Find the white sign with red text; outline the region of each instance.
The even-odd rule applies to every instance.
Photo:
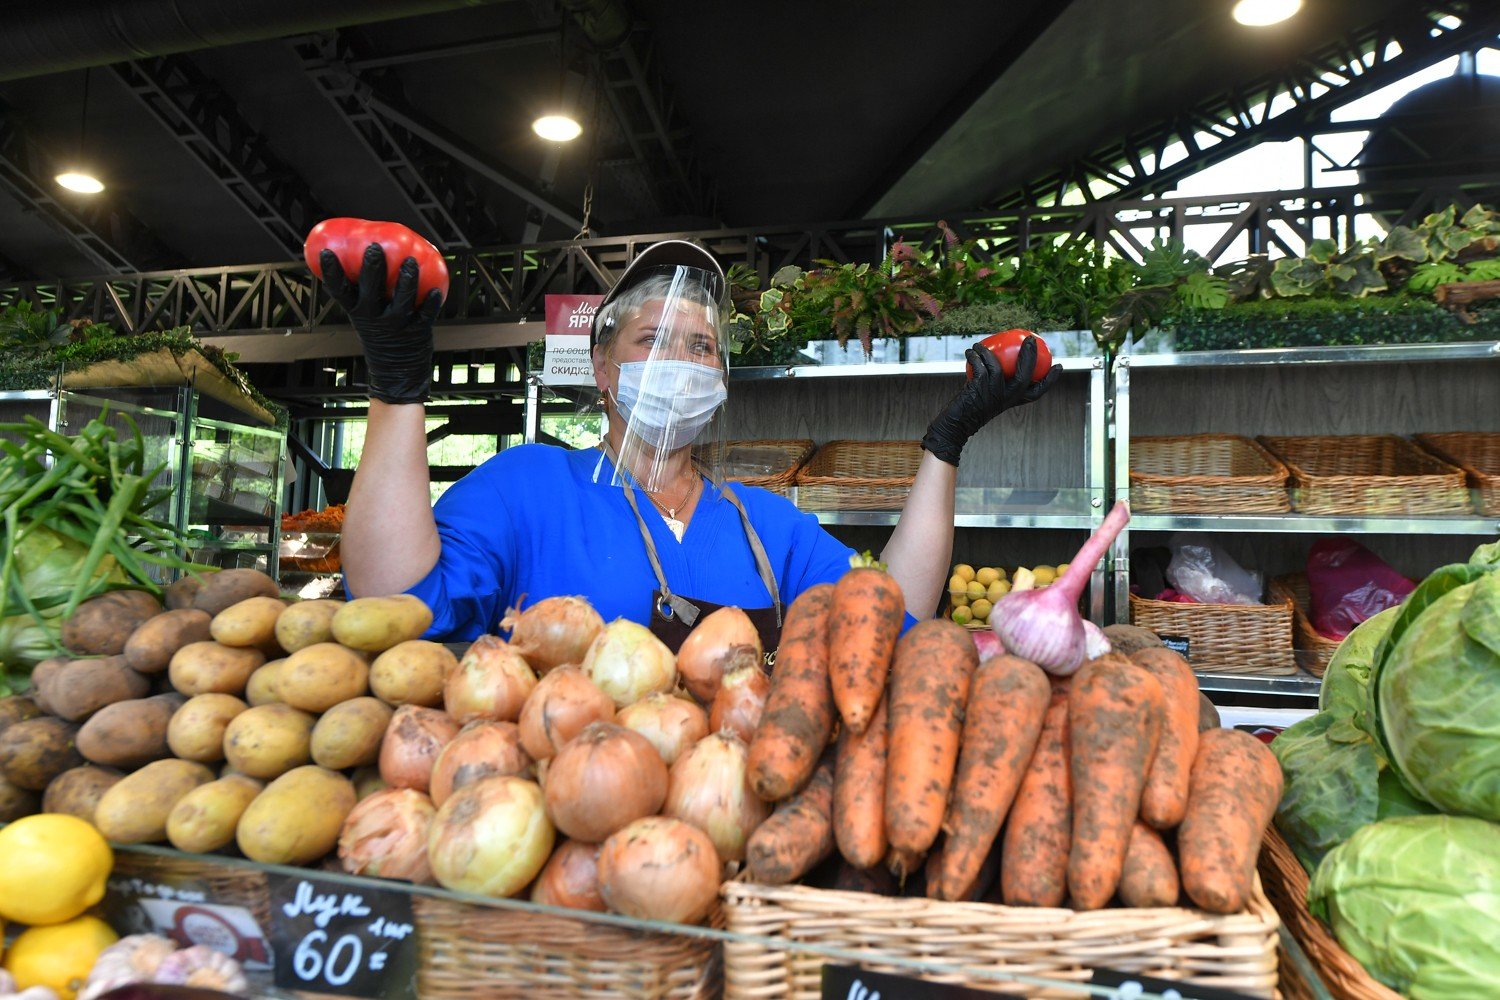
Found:
[[[545,352],[541,380],[544,384],[554,386],[588,386],[594,383],[589,334],[594,315],[604,296],[599,295],[550,294],[545,297]]]

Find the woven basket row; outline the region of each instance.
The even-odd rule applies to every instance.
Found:
[[[1225,434],[1132,438],[1130,480],[1132,504],[1136,513],[1225,514],[1277,514],[1292,511],[1322,515],[1428,515],[1473,513],[1500,514],[1500,433],[1460,433],[1416,435],[1416,443],[1391,435],[1261,437],[1257,439]]]
[[[1195,671],[1220,674],[1279,676],[1296,674],[1298,666],[1292,643],[1294,607],[1289,598],[1272,593],[1266,605],[1241,605],[1186,603],[1152,600],[1131,593],[1129,600],[1132,623],[1151,629],[1164,638],[1186,639],[1189,644],[1185,654]]]
[[[1298,664],[1315,676],[1322,677],[1341,641],[1325,637],[1313,627],[1310,615],[1310,597],[1308,581],[1304,572],[1272,578],[1269,593],[1273,602],[1291,602],[1293,609],[1293,644],[1298,653]]]
[[[810,439],[786,440],[737,440],[719,445],[709,454],[718,458],[726,479],[787,495],[793,485],[798,489],[798,505],[805,509],[828,510],[898,510],[906,503],[922,454],[919,441],[832,441],[816,448]]]

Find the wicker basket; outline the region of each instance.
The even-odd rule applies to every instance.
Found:
[[[1478,512],[1487,516],[1500,516],[1500,433],[1450,432],[1451,433],[1418,434],[1413,437],[1420,445],[1435,456],[1461,468],[1467,474],[1469,486],[1477,491]]]
[[[904,504],[913,482],[922,454],[920,441],[859,441],[841,440],[829,442],[821,447],[797,474],[798,504],[803,510],[899,510]]]
[[[1306,902],[1310,879],[1277,829],[1273,827],[1267,830],[1258,862],[1259,873],[1266,894],[1291,933],[1316,967],[1323,984],[1336,1000],[1400,1000],[1400,995],[1375,980],[1338,942],[1331,932],[1309,912]]]
[[[1222,917],[1186,908],[1112,909],[1085,912],[878,896],[797,886],[770,887],[730,881],[723,888],[728,928],[733,933],[783,939],[807,946],[809,950],[775,949],[756,942],[731,941],[724,946],[725,1000],[819,1000],[822,965],[845,960],[826,957],[810,949],[833,949],[865,956],[870,969],[914,976],[913,970],[881,961],[888,956],[973,969],[977,974],[936,973],[922,978],[995,992],[1040,997],[1080,997],[1079,991],[1002,982],[980,975],[1000,973],[1086,983],[1097,966],[1172,980],[1188,980],[1265,998],[1276,995],[1278,918],[1258,886],[1245,913]]]
[[[1408,440],[1389,435],[1262,437],[1258,440],[1287,465],[1292,477],[1294,509],[1305,514],[1346,515],[1384,515],[1461,514],[1472,510],[1463,470],[1434,457]]]
[[[1297,658],[1299,665],[1315,676],[1322,677],[1341,641],[1324,636],[1313,627],[1310,618],[1310,598],[1306,573],[1294,573],[1272,579],[1269,590],[1272,601],[1278,603],[1291,602],[1293,607],[1293,646],[1299,653]]]
[[[1290,499],[1285,488],[1290,474],[1285,466],[1255,441],[1241,436],[1222,434],[1202,434],[1188,436],[1131,438],[1130,445],[1130,499],[1135,513],[1242,514],[1289,513]]]
[[[742,440],[725,442],[715,447],[713,453],[704,458],[717,458],[726,480],[763,488],[785,496],[792,485],[798,472],[814,452],[814,442],[807,439],[773,439],[769,440]]]
[[[1148,628],[1165,637],[1184,637],[1189,643],[1187,656],[1195,672],[1248,675],[1288,675],[1296,673],[1297,667],[1292,642],[1293,605],[1284,598],[1265,605],[1193,604],[1145,599],[1131,593],[1129,600],[1132,623]]]

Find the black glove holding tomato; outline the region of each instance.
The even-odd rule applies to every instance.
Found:
[[[1039,338],[1028,334],[1021,341],[1015,352],[1014,374],[1007,379],[998,355],[983,344],[968,349],[965,354],[972,376],[965,386],[932,421],[922,441],[922,447],[944,462],[958,466],[962,449],[969,439],[991,420],[1006,410],[1035,401],[1045,394],[1061,373],[1061,365],[1054,365],[1039,379],[1033,378],[1037,366]]]

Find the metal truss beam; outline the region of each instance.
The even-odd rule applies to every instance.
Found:
[[[117,274],[167,267],[180,260],[181,256],[162,245],[146,226],[106,195],[65,199],[56,194],[55,164],[35,142],[14,110],[0,103],[0,187],[34,210],[61,232],[74,248],[103,272]]]
[[[1312,132],[1336,108],[1449,57],[1492,41],[1500,30],[1500,8],[1488,2],[1453,0],[1400,6],[1392,14],[1298,59],[1294,64],[1206,100],[1148,130],[1131,133],[993,200],[996,208],[1060,202],[1068,191],[1077,188],[1086,200],[1099,199],[1095,184],[1109,185],[1109,200],[1166,192],[1188,176],[1265,141],[1283,140]],[[1164,153],[1176,143],[1186,146],[1187,157],[1163,167]],[[1290,107],[1272,112],[1273,99],[1284,94],[1291,99]],[[1462,21],[1456,28],[1437,23],[1451,16]],[[1201,132],[1218,140],[1208,145],[1199,142]],[[1392,42],[1399,46],[1399,54],[1391,54]]]
[[[291,257],[299,257],[307,230],[328,213],[318,205],[305,181],[271,152],[265,139],[238,112],[235,100],[185,56],[162,56],[114,64],[109,68],[145,106]]]

